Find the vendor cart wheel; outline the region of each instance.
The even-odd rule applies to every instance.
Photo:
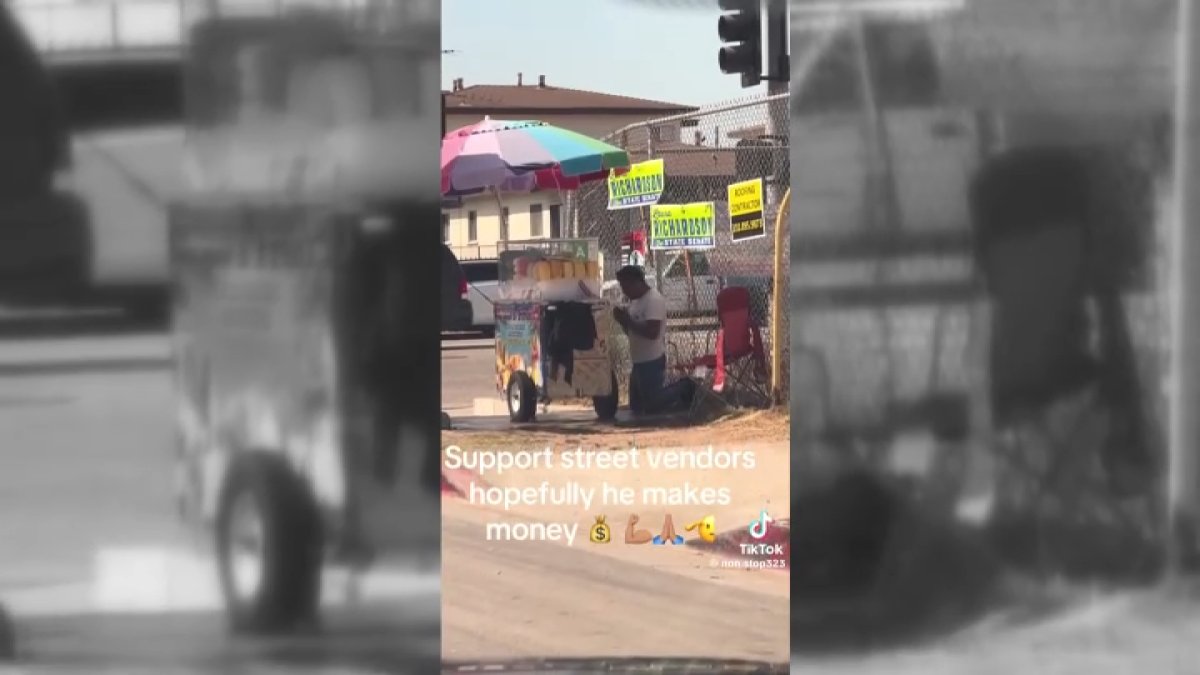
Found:
[[[315,621],[319,604],[322,556],[319,512],[305,485],[282,459],[266,453],[243,453],[231,466],[220,501],[216,532],[216,549],[220,580],[228,615],[234,632],[253,634],[276,633],[299,629]]]
[[[507,390],[507,404],[511,421],[515,423],[526,423],[534,420],[537,410],[537,388],[529,374],[522,372],[515,372],[509,380]]]
[[[619,403],[619,386],[615,371],[611,376],[611,393],[606,396],[599,396],[593,397],[593,404],[594,410],[599,420],[604,421],[611,421],[615,419],[617,414]]]

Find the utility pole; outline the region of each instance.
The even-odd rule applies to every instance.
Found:
[[[444,138],[447,132],[446,125],[446,120],[445,93],[439,93],[440,99],[441,132],[441,137]],[[461,53],[460,50],[452,49],[442,49],[440,54],[445,55],[456,54]]]

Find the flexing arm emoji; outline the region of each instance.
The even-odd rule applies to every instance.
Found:
[[[648,530],[637,530],[635,527],[639,520],[639,516],[635,514],[631,514],[628,520],[625,535],[625,544],[644,544],[648,543],[652,540],[653,536]]]

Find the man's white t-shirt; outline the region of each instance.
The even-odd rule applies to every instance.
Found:
[[[666,325],[666,302],[660,292],[651,287],[642,297],[630,302],[628,309],[630,317],[638,322],[651,321],[655,320],[665,322],[658,337],[654,339],[648,339],[629,331],[628,336],[632,363],[642,363],[652,361],[666,355]]]

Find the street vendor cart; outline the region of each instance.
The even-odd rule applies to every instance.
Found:
[[[422,442],[401,443],[404,428],[428,429],[409,410],[426,416],[419,400],[406,400],[398,383],[419,375],[410,366],[418,336],[403,332],[404,304],[387,286],[396,286],[393,249],[403,224],[395,214],[359,206],[245,201],[230,203],[188,200],[174,205],[171,215],[171,246],[176,294],[173,333],[176,364],[179,502],[184,518],[210,534],[226,606],[234,627],[248,632],[273,631],[316,617],[322,569],[331,564],[364,571],[372,555],[416,542],[418,531],[396,532],[394,542],[372,522],[423,520],[415,510],[435,501],[440,471],[436,429]],[[428,514],[436,541],[436,508]],[[403,465],[422,467],[405,474]]]
[[[604,421],[615,418],[618,405],[617,377],[610,342],[615,334],[611,303],[602,298],[599,247],[596,239],[560,239],[503,243],[499,257],[501,288],[495,307],[497,388],[505,398],[512,422],[526,423],[535,419],[539,403],[568,399],[591,399],[597,416]]]
[[[340,564],[359,574],[379,555],[437,543],[437,496],[440,474],[436,394],[421,384],[436,382],[437,315],[418,290],[437,271],[433,227],[437,206],[405,158],[422,127],[408,102],[389,96],[398,48],[436,64],[437,52],[387,28],[382,19],[332,12],[309,12],[266,19],[206,19],[197,25],[189,45],[187,190],[173,199],[169,218],[178,445],[176,495],[183,518],[211,544],[227,614],[237,632],[266,633],[302,628],[317,622],[325,567]],[[266,86],[275,81],[291,82],[286,91]]]

